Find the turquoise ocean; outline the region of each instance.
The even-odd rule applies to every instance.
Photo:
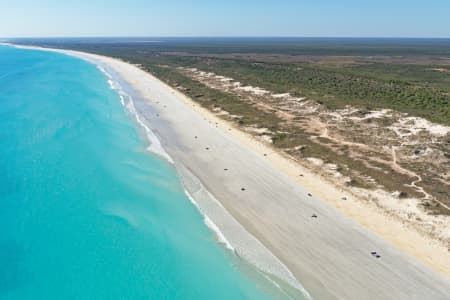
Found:
[[[121,103],[119,95],[111,89],[104,74],[94,65],[77,58],[57,53],[0,46],[0,299],[262,299],[276,299],[283,298],[259,274],[216,241],[214,233],[205,225],[203,217],[185,194],[174,167],[167,161],[147,151],[148,142],[135,120]]]

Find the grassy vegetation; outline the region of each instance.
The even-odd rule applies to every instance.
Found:
[[[209,88],[202,84],[189,78],[170,68],[158,66],[151,67],[151,72],[169,84],[176,87],[182,87],[185,94],[200,104],[211,109],[220,108],[226,111],[232,115],[237,115],[241,117],[239,120],[239,124],[245,126],[245,125],[262,124],[272,130],[276,131],[280,129],[281,120],[274,115],[265,112],[247,103],[241,101],[237,97],[214,89]]]
[[[441,58],[450,55],[450,40],[400,40],[382,39],[378,40],[364,39],[357,40],[315,39],[283,39],[279,40],[267,39],[231,39],[227,40],[215,39],[167,39],[160,43],[137,42],[133,40],[39,40],[30,41],[36,44],[75,49],[118,57],[131,62],[142,64],[154,73],[160,72],[159,77],[167,80],[176,75],[158,69],[161,64],[174,68],[180,66],[193,67],[231,77],[239,81],[280,93],[289,92],[294,95],[311,98],[320,102],[331,108],[341,108],[348,104],[366,109],[389,108],[423,117],[435,122],[450,125],[450,70],[450,60],[443,60],[443,65],[435,65],[432,59],[428,65],[423,63],[423,57]],[[360,56],[355,64],[337,64],[298,62],[276,62],[265,59],[258,54],[294,55],[314,55],[324,57],[331,55]],[[390,63],[390,57],[410,57],[409,63]],[[238,58],[220,57],[221,54],[256,54]],[[416,56],[422,59],[422,64],[411,63]],[[377,62],[370,60],[373,56],[382,58]]]
[[[330,108],[341,108],[348,104],[368,109],[389,108],[423,117],[433,121],[450,125],[450,85],[445,84],[450,82],[450,74],[440,74],[436,70],[434,75],[425,74],[435,79],[418,81],[418,72],[408,72],[404,79],[400,79],[398,73],[384,73],[383,70],[388,68],[386,64],[371,64],[363,66],[340,68],[324,67],[305,64],[282,64],[246,62],[233,60],[213,59],[189,59],[184,58],[176,61],[176,65],[188,65],[234,78],[239,81],[280,93],[287,92],[297,96],[304,96],[318,101]]]

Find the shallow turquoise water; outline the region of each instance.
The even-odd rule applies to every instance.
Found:
[[[147,145],[138,128],[121,104],[118,95],[110,89],[105,78],[96,67],[78,59],[54,53],[18,49],[0,46],[0,299],[270,299],[261,288],[262,281],[254,279],[251,272],[243,272],[237,259],[215,241],[214,236],[203,223],[203,218],[187,198],[172,166],[163,160],[146,152]]]

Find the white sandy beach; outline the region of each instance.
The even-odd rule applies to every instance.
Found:
[[[351,195],[345,194],[315,174],[303,168],[285,157],[202,108],[183,95],[137,67],[119,60],[96,55],[69,51],[62,51],[101,65],[118,75],[135,89],[145,101],[136,107],[174,161],[188,190],[200,207],[219,228],[236,252],[265,271],[281,278],[295,286],[297,279],[314,299],[447,299],[450,294],[450,255],[446,249],[429,241],[417,233],[407,229],[401,223],[361,204]],[[382,255],[378,259],[371,255],[372,250]],[[347,201],[340,201],[345,196]]]

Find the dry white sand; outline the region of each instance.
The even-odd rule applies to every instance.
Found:
[[[210,210],[213,214],[212,221],[217,224],[236,251],[267,272],[278,275],[295,286],[289,272],[278,262],[284,263],[314,299],[448,299],[450,294],[450,283],[448,279],[450,265],[447,252],[413,232],[408,231],[395,221],[367,209],[317,176],[295,164],[249,136],[239,131],[152,76],[137,67],[115,59],[96,55],[65,51],[107,67],[115,72],[135,89],[147,103],[138,108],[175,162],[180,172],[188,172],[197,179],[196,185],[188,184],[195,199],[195,186],[205,187],[208,193],[218,200],[220,204],[211,204],[211,198],[198,195],[197,199],[203,209],[208,210],[208,206],[223,206],[228,213],[220,214],[216,208]],[[377,259],[370,254],[375,250],[382,256]],[[270,255],[263,249],[269,249],[276,257]],[[194,177],[182,175],[185,181]],[[252,237],[244,236],[243,231],[249,232]],[[344,203],[340,198],[344,196],[348,198]],[[319,217],[312,218],[313,213]]]

